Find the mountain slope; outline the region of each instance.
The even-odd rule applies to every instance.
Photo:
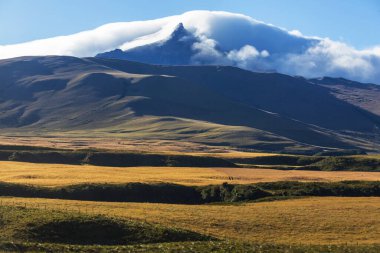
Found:
[[[367,117],[360,109],[344,102],[329,94],[324,87],[287,76],[275,74],[257,74],[231,67],[166,67],[116,60],[50,56],[52,57],[23,57],[0,61],[0,122],[1,132],[30,132],[39,133],[76,132],[88,135],[95,134],[115,134],[128,138],[166,139],[187,140],[217,145],[229,145],[267,150],[302,149],[343,148],[350,149],[371,146],[371,141],[365,135],[371,124],[377,124],[376,116]],[[305,104],[304,95],[314,96],[313,101],[322,101],[325,106],[332,106],[330,115],[311,121],[314,116],[306,117],[306,113],[296,112]],[[333,118],[340,114],[352,118],[352,123],[342,128],[339,122],[328,122],[329,117]],[[343,130],[358,132],[358,138],[354,135],[346,136],[342,134]],[[311,103],[305,105],[307,110],[318,109]],[[285,100],[283,92],[288,92]],[[278,88],[282,92],[275,92]],[[327,109],[322,113],[329,113]]]
[[[201,85],[235,101],[246,106],[258,108],[300,121],[319,126],[332,130],[347,131],[367,132],[372,130],[374,126],[380,124],[380,117],[371,112],[340,99],[331,94],[330,90],[303,79],[275,73],[256,73],[231,67],[211,66],[155,66],[140,64],[128,64],[116,60],[106,59],[94,59],[92,60],[119,70],[134,73],[149,74],[163,73],[169,75],[174,75]]]
[[[338,98],[356,106],[380,116],[380,85],[363,83],[356,82],[341,78],[335,78],[323,77],[325,78],[314,79],[310,79],[310,82],[318,84],[327,88],[330,90],[331,94]]]

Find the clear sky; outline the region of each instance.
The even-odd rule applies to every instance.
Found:
[[[248,15],[256,19],[292,30],[299,30],[306,35],[314,35],[343,41],[359,49],[380,45],[380,34],[378,30],[380,26],[380,0],[375,0],[0,0],[0,45],[11,44],[61,35],[66,35],[97,27],[106,23],[124,21],[142,20],[158,18],[170,15],[180,14],[190,10],[220,10],[240,13]]]

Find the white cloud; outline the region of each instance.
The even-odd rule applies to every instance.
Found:
[[[183,23],[185,28],[196,35],[200,40],[192,46],[196,54],[191,59],[193,64],[208,64],[233,65],[252,70],[263,69],[276,70],[287,74],[302,75],[307,77],[330,76],[338,76],[361,81],[380,83],[380,46],[362,50],[358,50],[344,43],[316,37],[307,37],[297,30],[290,31],[258,21],[244,15],[225,12],[193,11],[181,15],[152,20],[137,22],[125,22],[108,24],[95,29],[67,36],[63,36],[12,45],[0,45],[0,59],[29,55],[68,55],[82,57],[93,56],[99,53],[119,48],[124,50],[163,40],[168,37],[173,30],[179,23]]]
[[[258,57],[261,55],[259,51],[254,47],[249,45],[247,45],[238,50],[233,50],[228,53],[227,57],[232,60],[237,61],[246,61],[250,59]]]
[[[229,59],[236,65],[242,68],[247,68],[249,69],[251,64],[254,64],[257,59],[260,58],[265,58],[269,56],[269,55],[268,51],[264,50],[260,52],[254,47],[250,45],[245,45],[239,50],[233,50],[229,52],[228,51],[227,58]]]
[[[209,39],[206,37],[201,35],[199,38],[200,41],[193,44],[192,49],[196,52],[192,58],[192,64],[210,64],[227,65],[231,63],[224,60],[226,60],[224,56],[221,52],[216,49],[217,43],[215,40]]]
[[[134,22],[114,23],[105,25],[92,30],[82,32],[66,36],[62,36],[39,40],[17,44],[0,46],[0,59],[22,56],[51,55],[65,55],[83,57],[96,55],[98,53],[118,48],[126,43],[151,34],[157,34],[165,28],[169,25],[169,20],[176,17],[171,17],[169,18],[139,22]]]
[[[268,57],[270,56],[270,53],[266,50],[262,50],[264,51],[260,51],[262,52],[260,53],[262,57],[265,57],[263,58]]]
[[[290,33],[289,34],[300,37],[303,37],[303,34],[298,30],[292,30],[288,32]]]
[[[380,53],[377,48],[364,50],[357,50],[345,44],[345,43],[333,41],[329,39],[325,39],[313,47],[308,48],[304,54],[290,54],[282,58],[280,62],[275,62],[274,65],[276,65],[278,70],[287,73],[301,75],[309,77],[324,76],[337,76],[344,77],[356,80],[378,82],[380,74]]]
[[[230,65],[237,66],[243,68],[250,69],[252,65],[255,65],[258,60],[265,58],[269,56],[269,52],[265,50],[260,52],[254,47],[250,45],[246,45],[241,48],[237,50],[233,50],[224,52],[218,51],[218,44],[215,40],[209,39],[204,36],[199,37],[200,41],[193,44],[193,49],[195,53],[191,60],[191,64],[199,65],[202,64]]]

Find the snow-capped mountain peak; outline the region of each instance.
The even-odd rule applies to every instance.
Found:
[[[345,78],[368,82],[380,82],[380,52],[379,47],[363,50],[358,50],[346,44],[325,38],[311,37],[302,35],[299,31],[292,31],[259,21],[247,16],[234,13],[215,11],[190,11],[180,15],[145,21],[125,22],[107,24],[95,29],[67,36],[63,36],[17,44],[0,46],[0,59],[29,55],[68,55],[81,57],[98,55],[108,57],[110,53],[115,57],[158,64],[207,64],[230,65],[252,70],[275,70],[287,74],[309,77],[329,76]]]

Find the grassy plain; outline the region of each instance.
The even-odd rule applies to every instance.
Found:
[[[130,203],[31,198],[0,197],[0,206],[16,205],[30,208],[59,210],[71,214],[75,213],[102,214],[110,217],[131,219],[171,228],[186,229],[224,240],[219,242],[203,242],[148,244],[127,249],[120,247],[112,252],[180,252],[185,249],[190,252],[254,252],[376,252],[380,244],[380,197],[311,197],[299,199],[279,200],[271,202],[189,205],[174,204]],[[0,161],[0,182],[7,182],[50,187],[89,183],[119,184],[132,182],[149,183],[173,183],[183,185],[214,185],[226,182],[233,184],[248,184],[262,182],[289,181],[320,182],[334,182],[347,180],[380,181],[380,172],[279,170],[271,169],[271,165],[254,168],[207,168],[185,167],[114,167],[83,165],[53,164]],[[227,159],[242,158],[253,158],[279,154],[242,152],[221,147],[213,149],[197,144],[189,144],[177,147],[175,142],[161,142],[151,146],[146,142],[124,142],[115,138],[114,142],[107,141],[100,147],[105,149],[154,152],[176,154],[189,154],[197,156],[213,156]],[[87,139],[73,143],[65,139],[47,139],[37,142],[39,146],[66,148],[91,148],[101,143],[100,139]],[[65,247],[79,247],[76,252],[106,252],[112,248],[103,247],[96,249],[91,246],[60,246]],[[51,252],[59,251],[56,244],[49,245],[39,244],[31,247],[43,247],[38,252],[52,247]],[[372,155],[371,158],[380,158],[378,155]],[[0,242],[0,250],[5,242]],[[314,247],[308,245],[327,245]],[[25,141],[24,145],[28,144],[26,136]],[[258,250],[249,251],[252,247]],[[148,146],[148,150],[141,149]]]
[[[222,239],[226,239],[249,242],[260,243],[293,244],[380,244],[380,198],[362,198],[320,197],[271,202],[253,203],[247,203],[235,205],[185,205],[138,203],[114,203],[47,199],[9,198],[2,197],[0,200],[2,205],[15,204],[41,208],[77,211],[108,215],[113,217],[130,218],[170,227],[183,228]]]
[[[262,182],[285,181],[337,181],[352,180],[375,181],[380,180],[380,172],[362,172],[340,171],[333,172],[327,171],[310,171],[259,169],[235,168],[198,168],[176,167],[125,167],[127,168],[83,165],[47,164],[16,162],[0,161],[0,181],[5,182],[26,184],[51,187],[85,183],[126,183],[130,182],[153,183],[163,182],[180,184],[185,185],[199,185],[220,184],[224,182],[228,182],[236,184],[244,184]]]

